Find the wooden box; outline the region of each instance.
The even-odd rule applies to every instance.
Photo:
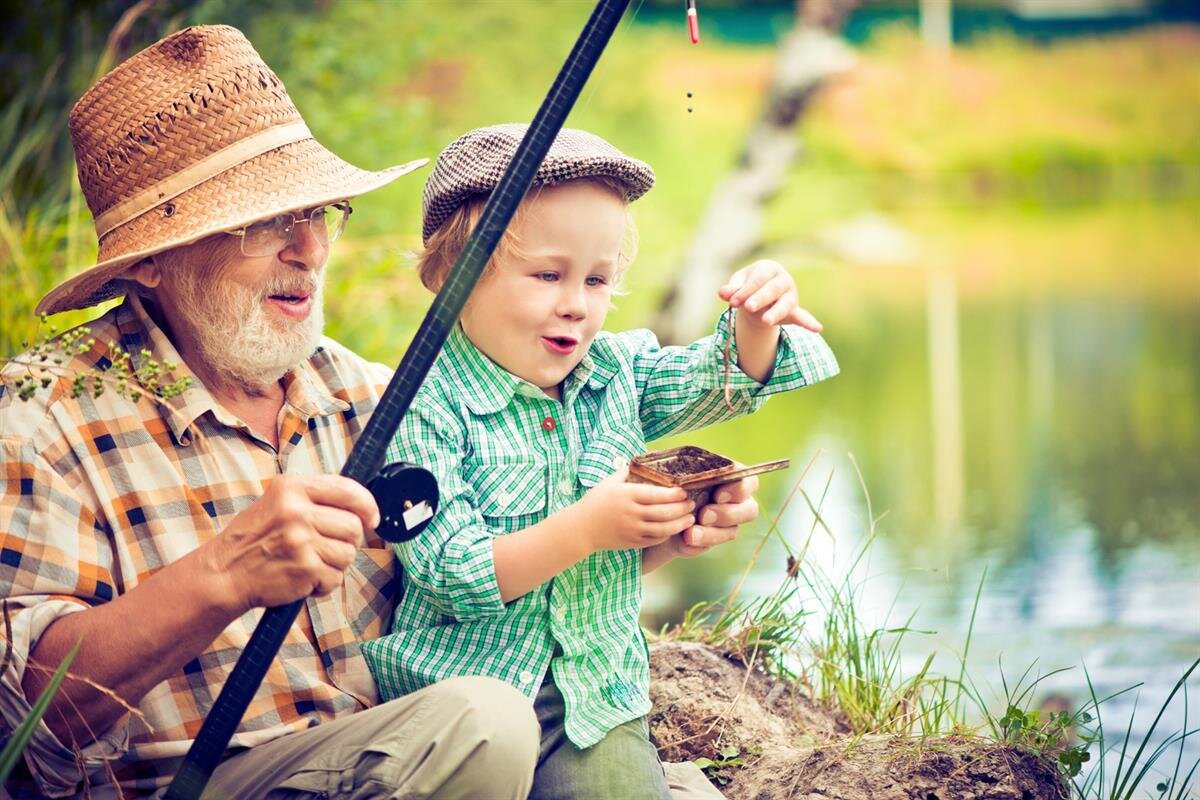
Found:
[[[629,468],[630,481],[684,488],[698,508],[709,501],[713,487],[752,475],[785,468],[791,464],[787,458],[743,467],[728,458],[696,446],[682,446],[666,450],[652,452],[633,458]]]

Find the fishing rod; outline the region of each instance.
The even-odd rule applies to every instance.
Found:
[[[437,503],[436,483],[427,471],[407,463],[383,465],[385,451],[511,219],[627,7],[630,0],[599,0],[533,119],[512,160],[486,204],[477,225],[422,322],[412,342],[340,472],[373,490],[383,521],[376,532],[388,541],[398,542],[413,538],[427,523]],[[198,800],[268,669],[305,602],[301,599],[266,610],[164,796],[165,800]]]

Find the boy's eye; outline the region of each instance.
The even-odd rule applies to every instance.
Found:
[[[588,277],[585,284],[592,287],[605,285],[608,281],[602,276],[594,275]]]
[[[546,271],[537,273],[533,276],[538,280],[548,282],[552,282],[558,280],[558,275],[556,272]]]

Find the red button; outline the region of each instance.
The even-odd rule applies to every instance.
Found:
[[[556,420],[552,417],[546,417],[542,422],[543,429],[549,432],[554,430],[556,426]]]

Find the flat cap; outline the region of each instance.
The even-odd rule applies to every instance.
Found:
[[[494,190],[528,128],[527,124],[507,123],[475,129],[455,140],[440,153],[424,188],[422,203],[423,239],[427,244],[430,238],[453,213],[473,196]],[[606,176],[623,185],[627,201],[633,201],[647,192],[654,184],[654,172],[645,162],[628,157],[599,136],[577,129],[564,128],[559,133],[535,175],[533,186],[546,186],[581,178]]]

